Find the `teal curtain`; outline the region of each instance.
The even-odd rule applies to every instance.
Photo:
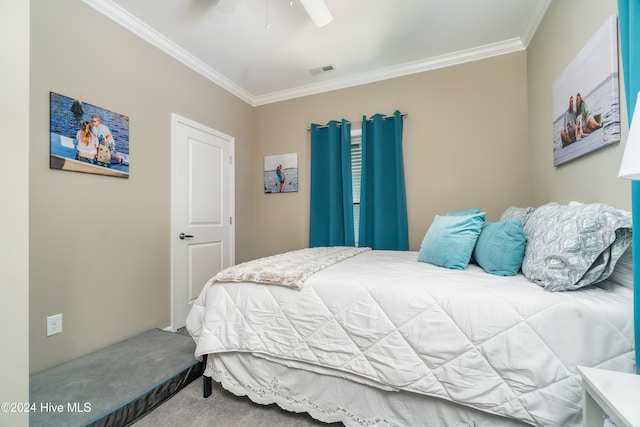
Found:
[[[377,114],[368,120],[364,116],[362,124],[362,161],[360,207],[359,246],[380,250],[409,250],[407,210],[402,145],[403,116],[397,110],[393,116],[387,117]]]
[[[628,122],[631,123],[638,93],[640,89],[640,2],[636,0],[618,0],[619,25],[620,33],[620,44],[625,85],[625,93],[627,105]],[[632,181],[632,191],[633,243],[634,287],[635,327],[636,372],[640,373],[640,253],[640,181]]]
[[[320,126],[314,123],[311,127],[310,214],[309,247],[340,246],[355,246],[354,230],[351,159],[351,125],[344,119],[340,124],[336,121],[329,122],[327,126]]]

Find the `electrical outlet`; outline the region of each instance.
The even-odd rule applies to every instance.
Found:
[[[47,316],[47,336],[58,334],[62,332],[62,314],[55,314],[57,315]]]

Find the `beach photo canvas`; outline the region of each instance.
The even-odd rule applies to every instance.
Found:
[[[553,150],[554,166],[558,166],[591,152],[620,141],[620,121],[617,22],[616,16],[611,16],[601,27],[553,83],[552,94],[553,110]]]
[[[264,193],[270,194],[275,193],[298,192],[298,168],[297,153],[288,153],[290,154],[273,155],[264,157]]]
[[[50,92],[50,168],[78,172],[128,178],[130,165],[129,152],[129,117],[85,102],[81,100]]]

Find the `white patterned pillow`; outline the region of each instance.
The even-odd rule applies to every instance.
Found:
[[[523,274],[530,280],[550,291],[574,290],[607,279],[612,272],[617,261],[623,254],[631,242],[631,217],[628,213],[604,204],[591,204],[580,206],[569,206],[552,203],[537,208],[528,219],[524,228],[527,243],[522,268]]]
[[[503,221],[503,220],[512,219],[516,218],[521,220],[522,224],[525,225],[528,219],[535,210],[533,207],[522,208],[514,206],[511,206],[505,210],[501,216],[500,220]]]
[[[632,246],[631,244],[619,259],[609,279],[611,281],[619,284],[633,290],[634,288],[634,284],[633,253]]]

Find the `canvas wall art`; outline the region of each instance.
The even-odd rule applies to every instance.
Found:
[[[50,92],[50,168],[64,170],[126,178],[129,177],[130,160],[129,155],[129,119],[126,115],[116,113],[70,97]]]
[[[598,149],[620,141],[620,123],[617,25],[616,16],[612,16],[606,21],[554,82],[552,91],[553,113],[553,148],[554,166],[558,166]]]
[[[264,192],[269,194],[276,193],[298,192],[298,176],[297,153],[283,154],[264,157]]]

